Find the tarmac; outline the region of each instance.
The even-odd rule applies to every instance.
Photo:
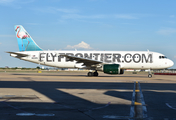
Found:
[[[113,75],[109,75],[99,72],[99,77],[88,77],[86,72],[79,72],[75,71],[71,72],[61,71],[56,72],[58,73],[43,73],[5,72],[0,72],[0,120],[29,120],[33,119],[38,120],[117,120],[134,120],[138,119],[151,120],[176,120],[176,76],[162,75],[155,75],[151,78],[147,78],[147,74],[135,74]]]

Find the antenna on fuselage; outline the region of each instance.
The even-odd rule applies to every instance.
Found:
[[[149,56],[149,52],[150,52],[147,48],[147,50]]]

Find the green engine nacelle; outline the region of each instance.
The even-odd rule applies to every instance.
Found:
[[[109,74],[123,74],[123,70],[120,69],[120,65],[118,64],[104,64],[103,71],[104,73]]]

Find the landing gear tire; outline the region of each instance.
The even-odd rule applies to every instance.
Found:
[[[92,72],[88,72],[87,76],[90,76],[88,77],[93,76],[93,73]]]
[[[93,74],[94,76],[98,76],[98,72],[94,72]]]
[[[87,76],[91,77],[92,76],[98,76],[98,72],[88,72]]]
[[[148,77],[151,78],[152,76],[152,74],[149,74]]]

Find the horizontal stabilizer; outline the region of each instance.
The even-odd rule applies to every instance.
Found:
[[[24,54],[15,52],[7,52],[5,53],[10,53],[11,56],[16,57],[25,57],[30,56],[28,54]]]

